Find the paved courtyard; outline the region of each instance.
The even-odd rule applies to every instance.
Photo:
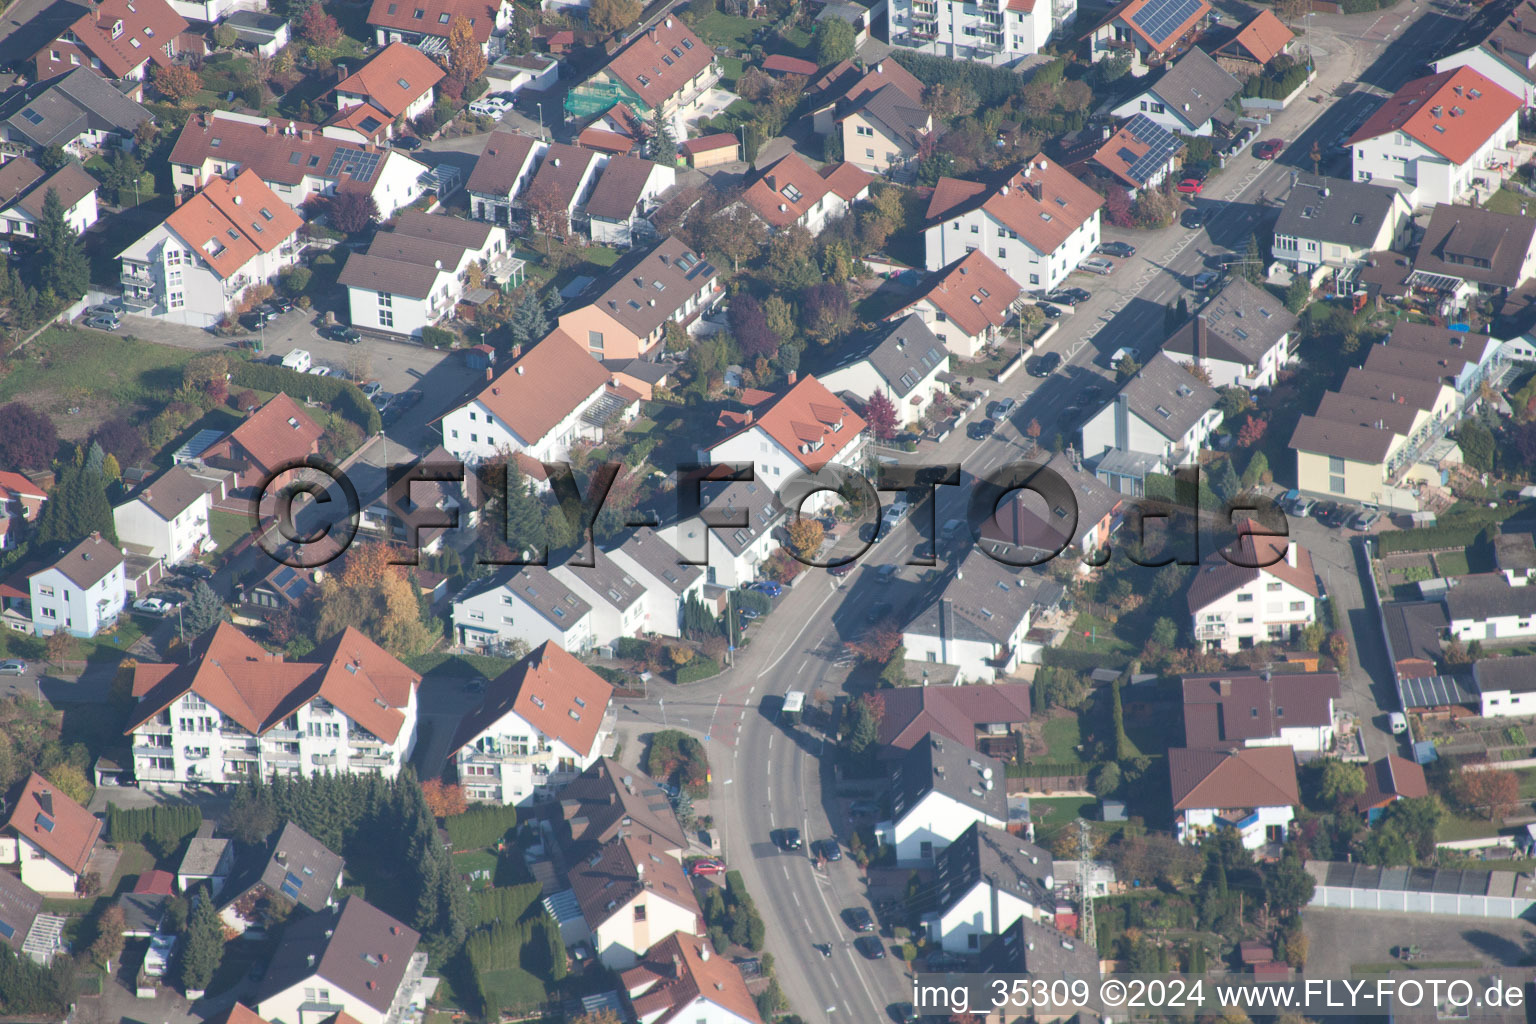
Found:
[[[1528,921],[1435,915],[1310,908],[1303,912],[1304,930],[1309,939],[1308,964],[1335,976],[1346,976],[1361,965],[1390,963],[1392,947],[1402,944],[1419,945],[1423,964],[1465,963],[1491,967],[1529,964],[1536,953],[1536,927]]]

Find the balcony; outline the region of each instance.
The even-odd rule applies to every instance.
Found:
[[[149,757],[167,757],[172,756],[173,752],[170,747],[164,747],[145,744],[135,744],[132,748],[132,754],[136,757],[144,756]]]
[[[393,756],[358,755],[354,755],[349,758],[349,765],[354,768],[371,769],[382,769],[392,766],[394,762]]]
[[[120,278],[121,282],[150,286],[154,285],[154,279],[146,267],[132,267],[125,265],[121,269]]]
[[[273,764],[298,766],[300,762],[300,755],[296,753],[272,751],[267,751],[262,754],[262,760]]]
[[[296,729],[280,728],[274,728],[263,734],[263,738],[275,740],[299,740],[303,735],[301,731]]]
[[[1195,629],[1195,638],[1200,641],[1225,639],[1229,634],[1228,624],[1224,621],[1199,623]]]
[[[540,765],[549,760],[551,752],[547,748],[530,753],[519,754],[510,752],[502,754],[486,752],[478,752],[472,761],[485,762],[506,765]]]

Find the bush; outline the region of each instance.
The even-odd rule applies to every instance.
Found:
[[[613,642],[612,646],[615,657],[628,660],[645,660],[648,655],[648,645],[646,641],[633,637],[620,637]]]
[[[422,328],[422,341],[424,345],[433,349],[452,348],[457,340],[457,336],[453,331],[432,326]]]
[[[1285,55],[1276,56],[1270,67],[1261,74],[1251,77],[1244,86],[1242,95],[1247,98],[1260,98],[1280,101],[1301,86],[1308,76],[1307,66]],[[1368,10],[1376,9],[1374,5],[1363,9]],[[1350,0],[1344,0],[1346,8]]]
[[[719,663],[707,657],[700,655],[691,659],[686,663],[678,667],[675,672],[675,681],[679,684],[691,683],[712,677],[724,670]]]
[[[1021,91],[1024,79],[1015,72],[978,63],[903,51],[887,59],[895,59],[925,86],[940,84],[948,86],[967,86],[973,90],[978,100],[978,109],[1001,105]]]
[[[512,806],[477,805],[464,814],[447,818],[445,825],[449,840],[455,850],[467,850],[487,848],[501,841],[507,832],[518,824],[516,808]]]

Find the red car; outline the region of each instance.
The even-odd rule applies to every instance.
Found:
[[[720,874],[726,872],[725,864],[715,860],[700,860],[693,863],[690,868],[690,873],[697,876]]]
[[[1272,160],[1278,157],[1284,148],[1284,141],[1276,138],[1258,142],[1253,148],[1253,153],[1258,159],[1267,160]]]
[[[1176,187],[1176,191],[1182,194],[1197,195],[1203,191],[1204,181],[1191,177],[1183,179]]]

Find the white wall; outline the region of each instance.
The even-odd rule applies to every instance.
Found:
[[[113,509],[114,524],[120,544],[141,545],[149,549],[149,554],[169,564],[175,564],[196,554],[204,540],[209,537],[210,500],[206,492],[169,522],[165,520],[142,500],[135,498]]]
[[[19,839],[18,848],[21,880],[26,886],[43,895],[74,897],[77,876],[73,872],[22,835]]]
[[[699,924],[694,912],[662,898],[652,890],[643,890],[633,899],[615,908],[611,916],[599,925],[592,936],[600,961],[612,970],[623,970],[633,967],[642,953],[656,943],[677,932],[693,936]],[[645,921],[635,921],[636,907],[644,907]]]
[[[37,635],[46,636],[61,628],[78,637],[91,637],[114,622],[125,606],[127,593],[124,566],[120,563],[88,590],[83,590],[56,568],[49,568],[29,578],[33,625]]]
[[[988,936],[999,934],[1022,917],[1038,923],[1046,918],[1046,912],[1006,890],[996,892],[996,914],[993,908],[993,887],[985,880],[981,880],[943,912],[934,916],[927,921],[930,940],[940,943],[945,952],[964,954],[978,952]],[[1054,908],[1049,912],[1054,916]]]
[[[1090,255],[1100,242],[1100,211],[1096,211],[1051,253],[1041,253],[1012,232],[981,209],[974,209],[956,218],[947,218],[927,228],[924,234],[927,269],[937,271],[975,248],[983,251],[1028,293],[1043,293],[1061,284],[1083,259]]]
[[[1472,179],[1487,176],[1486,167],[1495,149],[1509,147],[1517,138],[1517,116],[1512,114],[1478,149],[1464,164],[1453,164],[1403,132],[1393,132],[1356,143],[1353,152],[1353,180],[1389,184],[1397,182],[1417,187],[1417,204],[1422,207],[1454,202],[1470,190]]]
[[[473,647],[482,647],[493,641],[503,642],[522,641],[530,650],[547,641],[573,653],[586,652],[593,644],[593,628],[590,613],[584,613],[561,628],[523,601],[521,596],[505,588],[497,588],[453,603],[452,621],[460,643]]]
[[[564,741],[547,735],[519,715],[509,712],[455,754],[456,768],[467,798],[473,801],[525,806],[551,797],[599,758],[612,732],[606,712],[602,724],[589,750],[577,751]]]
[[[1281,642],[1288,641],[1292,628],[1300,629],[1316,620],[1315,600],[1310,593],[1261,570],[1257,579],[1194,611],[1192,621],[1195,637],[1206,649],[1236,652],[1248,641],[1250,645],[1269,641],[1272,627],[1282,630],[1277,639]]]
[[[930,792],[899,819],[890,823],[890,832],[884,839],[895,847],[897,862],[903,866],[931,866],[936,855],[956,840],[972,825],[978,822],[1000,828],[1006,823],[940,793]],[[923,847],[924,843],[932,845],[927,852]]]
[[[893,0],[891,37],[894,44],[938,56],[1002,65],[1037,52],[1048,43],[1056,27],[1075,19],[1076,1],[1054,4],[1042,0],[1029,12],[1004,11],[1002,25],[991,25],[985,19],[986,13],[961,0],[937,0],[936,20],[921,26],[915,21],[912,0]],[[984,28],[1000,37],[997,45],[982,45]],[[935,39],[919,39],[910,34],[915,28],[936,33]]]
[[[1294,810],[1291,806],[1257,808],[1252,822],[1246,824],[1239,832],[1244,848],[1256,850],[1266,845],[1267,828],[1274,827],[1287,829],[1294,817]],[[1195,830],[1215,828],[1217,809],[1189,809],[1179,815],[1176,823],[1179,841],[1186,843],[1198,843],[1201,837]]]
[[[1481,714],[1485,717],[1523,716],[1536,714],[1536,692],[1514,693],[1506,690],[1485,691],[1481,695]]]

